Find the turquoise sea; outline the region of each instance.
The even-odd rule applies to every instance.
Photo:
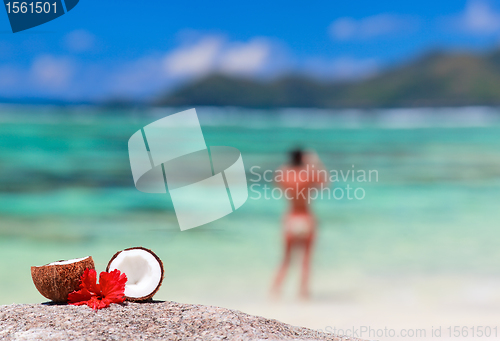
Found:
[[[315,150],[329,170],[377,170],[379,181],[365,182],[340,181],[335,187],[362,187],[366,196],[361,200],[344,198],[316,200],[313,204],[320,230],[314,257],[312,291],[313,301],[332,305],[363,301],[368,296],[375,297],[384,283],[408,283],[428,278],[454,278],[453,283],[466,283],[469,278],[500,279],[500,110],[495,108],[398,109],[361,111],[355,110],[330,111],[305,109],[255,110],[199,107],[197,111],[207,145],[231,145],[241,150],[249,184],[264,184],[249,169],[261,174],[266,170],[276,170],[286,159],[288,150],[297,146]],[[287,206],[283,200],[256,200],[254,191],[245,205],[229,216],[201,227],[180,232],[169,195],[141,193],[134,188],[128,157],[127,143],[130,136],[146,124],[182,109],[149,109],[109,110],[90,107],[2,106],[0,110],[0,304],[45,302],[31,281],[30,266],[92,255],[98,271],[104,271],[108,261],[117,250],[140,245],[153,249],[165,263],[166,279],[157,299],[225,305],[238,308],[249,302],[265,302],[275,269],[281,258],[280,219]],[[441,304],[464,299],[459,289],[431,286],[417,300],[432,300],[444,292],[451,296]],[[292,273],[284,296],[292,300],[298,288],[296,274]]]

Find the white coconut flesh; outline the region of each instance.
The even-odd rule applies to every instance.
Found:
[[[155,291],[161,281],[162,271],[158,260],[150,253],[141,249],[132,249],[120,252],[114,260],[109,264],[109,272],[117,269],[126,274],[127,278],[124,294],[129,297],[136,298],[144,297]]]
[[[84,260],[90,257],[91,256],[87,256],[87,257],[80,258],[69,260],[53,262],[47,265],[65,265],[79,262]]]

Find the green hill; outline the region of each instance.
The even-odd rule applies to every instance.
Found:
[[[161,105],[190,106],[203,105],[257,107],[322,107],[326,108],[345,107],[446,106],[477,105],[500,105],[500,50],[483,55],[471,54],[455,54],[433,53],[415,61],[389,70],[369,79],[348,83],[328,83],[298,76],[289,76],[268,82],[260,82],[254,80],[217,75],[212,75],[160,97],[155,104]]]

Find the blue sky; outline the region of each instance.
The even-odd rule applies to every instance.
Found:
[[[467,1],[335,1],[273,2],[257,0],[250,2],[220,1],[216,2],[200,1],[179,2],[161,1],[100,1],[82,0],[74,9],[58,19],[27,31],[12,35],[5,10],[0,10],[0,98],[44,98],[70,100],[98,100],[113,97],[146,98],[214,72],[246,77],[269,78],[292,72],[304,73],[316,77],[335,80],[367,77],[395,64],[403,63],[428,51],[437,49],[482,51],[495,48],[500,42],[500,1],[473,0]]]

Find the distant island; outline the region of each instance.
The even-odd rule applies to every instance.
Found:
[[[444,106],[489,105],[500,105],[500,50],[483,54],[461,53],[432,53],[414,61],[388,70],[370,78],[354,82],[323,82],[302,76],[287,76],[268,82],[218,75],[212,75],[158,97],[152,104],[162,106],[235,106],[261,108],[286,107],[347,108]]]

